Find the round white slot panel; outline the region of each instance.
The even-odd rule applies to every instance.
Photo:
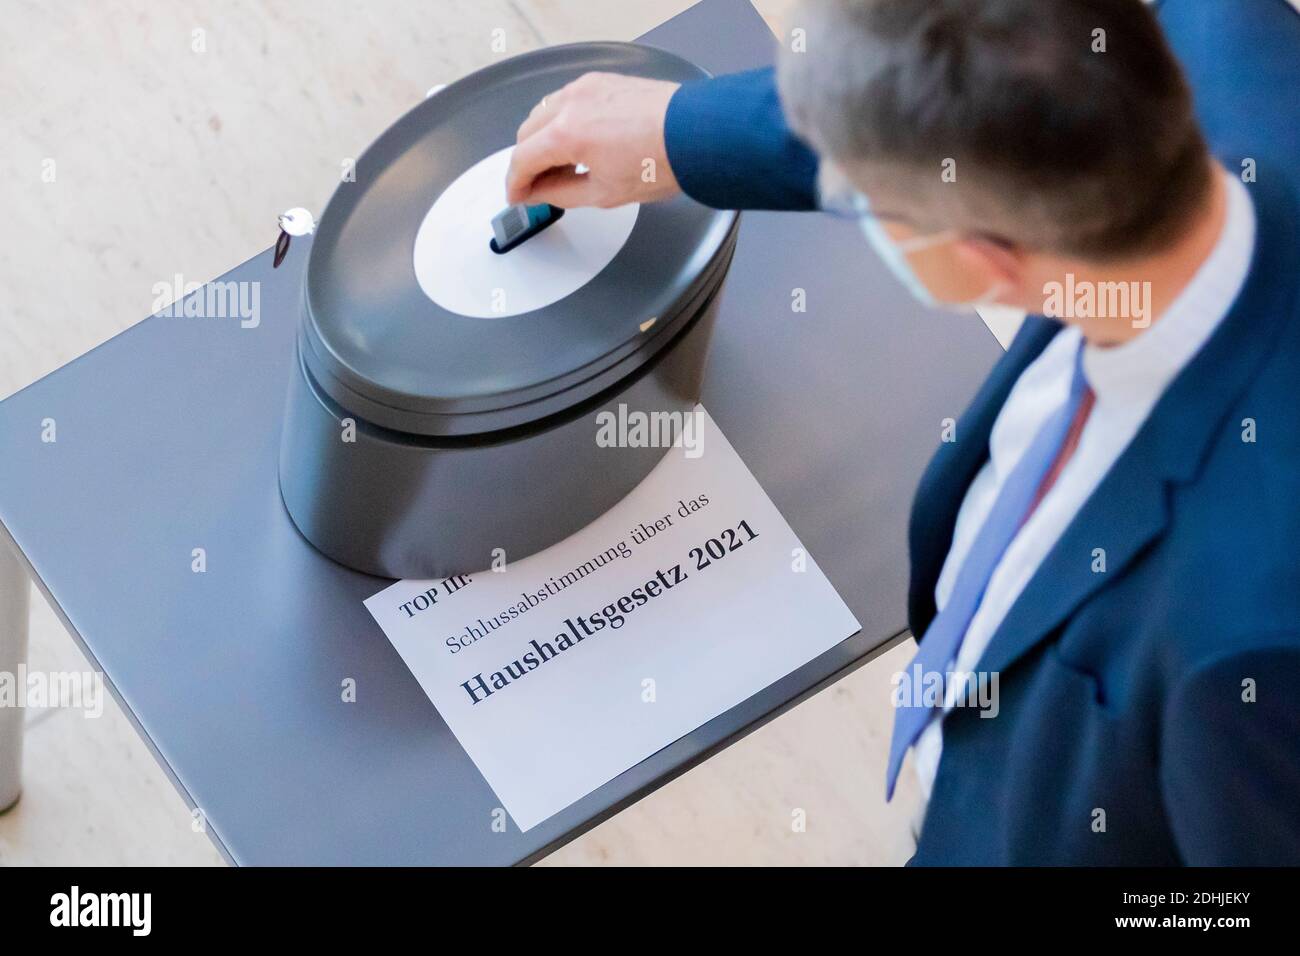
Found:
[[[567,210],[562,218],[504,255],[491,251],[492,220],[505,206],[504,185],[513,145],[482,159],[451,183],[430,208],[418,229],[413,252],[414,270],[421,289],[436,304],[447,311],[472,318],[501,318],[522,315],[555,303],[583,287],[611,262],[629,238],[640,210],[637,203],[610,209],[578,208]]]

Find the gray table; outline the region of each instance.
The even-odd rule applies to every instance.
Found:
[[[863,631],[634,767],[528,833],[492,831],[492,812],[499,802],[361,603],[388,583],[332,564],[298,536],[279,499],[276,470],[281,412],[291,364],[300,279],[309,243],[296,239],[285,265],[274,271],[265,252],[221,279],[261,282],[262,324],[245,330],[237,320],[151,317],[0,404],[0,522],[19,556],[188,802],[204,811],[212,838],[230,861],[243,864],[510,864],[536,860],[848,672],[900,637],[905,628],[906,520],[912,490],[947,418],[958,415],[1001,350],[981,321],[920,310],[869,251],[854,224],[819,215],[746,213],[712,348],[704,403],[862,623]],[[719,73],[759,66],[774,56],[771,32],[745,0],[707,0],[643,37]],[[357,702],[342,703],[339,685],[349,676],[357,681]],[[206,550],[207,573],[191,571],[193,548]],[[57,421],[57,442],[41,442],[41,422]],[[790,309],[795,288],[806,289],[807,312]]]

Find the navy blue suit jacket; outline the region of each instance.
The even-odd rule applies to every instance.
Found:
[[[944,750],[915,864],[1300,864],[1300,247],[1296,173],[1287,167],[1300,160],[1300,17],[1281,0],[1168,0],[1158,15],[1194,89],[1200,121],[1215,154],[1233,172],[1252,161],[1256,181],[1247,183],[1259,218],[1256,251],[1245,287],[1213,337],[1163,395],[1150,417],[1058,542],[994,636],[977,669],[1000,672],[1000,714],[983,720],[976,709],[955,709],[945,721]],[[670,164],[686,192],[710,206],[807,210],[815,204],[816,157],[786,128],[769,70],[686,86],[673,97],[665,126]],[[911,518],[909,619],[914,634],[923,636],[935,613],[934,590],[966,489],[988,457],[988,434],[1015,380],[1061,328],[1055,321],[1031,316],[957,425],[958,441],[941,446],[920,481]],[[1105,548],[1106,571],[1092,571],[1095,548]]]

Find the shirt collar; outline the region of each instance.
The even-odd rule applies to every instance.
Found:
[[[1168,385],[1203,346],[1230,309],[1245,282],[1252,256],[1256,231],[1255,211],[1247,189],[1237,178],[1223,171],[1227,187],[1227,207],[1224,227],[1213,249],[1184,289],[1149,329],[1122,345],[1110,347],[1086,346],[1083,358],[1085,375],[1096,395],[1098,404],[1117,412],[1144,418]]]

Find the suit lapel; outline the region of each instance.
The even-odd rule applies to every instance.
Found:
[[[1208,342],[1167,389],[1139,431],[1046,557],[995,633],[978,666],[981,671],[1003,671],[1049,635],[1096,592],[1104,588],[1164,532],[1169,522],[1172,490],[1195,478],[1212,442],[1229,430],[1238,435],[1241,423],[1228,420],[1231,409],[1290,322],[1300,322],[1297,312],[1298,251],[1287,230],[1292,204],[1285,191],[1258,186],[1252,190],[1257,216],[1256,245],[1246,283],[1232,308]],[[1098,548],[1104,549],[1105,571],[1093,571]]]
[[[1094,593],[1119,577],[1126,566],[1163,533],[1169,521],[1168,488],[1164,475],[1152,472],[1149,456],[1130,446],[1092,494],[1037,570],[996,631],[978,666],[981,671],[997,672],[1007,668],[1063,622]]]

